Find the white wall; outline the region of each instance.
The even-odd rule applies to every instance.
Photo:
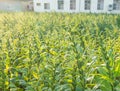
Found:
[[[98,0],[91,0],[91,9],[90,10],[86,10],[84,9],[85,1],[86,0],[76,0],[76,10],[70,10],[70,0],[64,0],[64,10],[58,10],[58,7],[57,0],[34,0],[34,11],[37,12],[45,12],[45,11],[49,12],[53,11],[60,12],[78,12],[76,13],[80,12],[84,12],[88,13],[86,12],[99,13],[120,13],[120,10],[114,11],[116,10],[109,11],[108,8],[109,4],[112,4],[113,6],[113,0],[104,0],[104,9],[102,10],[97,10],[97,6]],[[50,10],[44,10],[44,3],[50,3]],[[39,2],[41,3],[41,6],[36,6],[36,3]]]
[[[51,11],[62,12],[79,12],[80,10],[79,11],[80,7],[79,6],[80,0],[76,0],[76,10],[70,10],[70,0],[65,0],[64,3],[64,9],[63,10],[59,10],[58,7],[58,5],[57,2],[58,4],[57,0],[34,0],[34,11],[38,12],[42,12],[49,11],[47,12]],[[44,7],[44,3],[50,3],[50,10],[45,10]],[[36,3],[41,3],[41,6],[37,6]]]

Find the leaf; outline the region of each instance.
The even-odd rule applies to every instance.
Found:
[[[33,74],[33,78],[34,76],[37,80],[39,78],[38,74],[34,72],[31,74]]]
[[[77,86],[76,89],[76,91],[83,91],[83,89]]]

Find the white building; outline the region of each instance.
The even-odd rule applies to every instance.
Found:
[[[33,1],[34,3],[34,11],[37,12],[51,12],[51,11],[55,12],[53,11],[58,12],[77,12],[75,13],[84,12],[101,13],[110,13],[108,12],[115,13],[120,13],[120,0],[35,0]]]

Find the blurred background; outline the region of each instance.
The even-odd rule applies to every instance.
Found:
[[[0,0],[0,11],[17,11],[15,12],[20,11],[33,11],[33,0]]]

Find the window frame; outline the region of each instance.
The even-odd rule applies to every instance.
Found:
[[[76,0],[70,0],[70,10],[76,10]]]
[[[85,0],[84,3],[84,10],[91,10],[91,0]]]
[[[57,1],[58,5],[58,10],[64,10],[64,0],[59,0]]]
[[[44,9],[46,10],[50,10],[50,3],[44,3]]]
[[[120,0],[113,0],[113,10],[120,10]]]
[[[41,6],[41,3],[37,2],[36,5],[37,6]]]
[[[98,0],[97,5],[97,10],[104,10],[104,0]]]

